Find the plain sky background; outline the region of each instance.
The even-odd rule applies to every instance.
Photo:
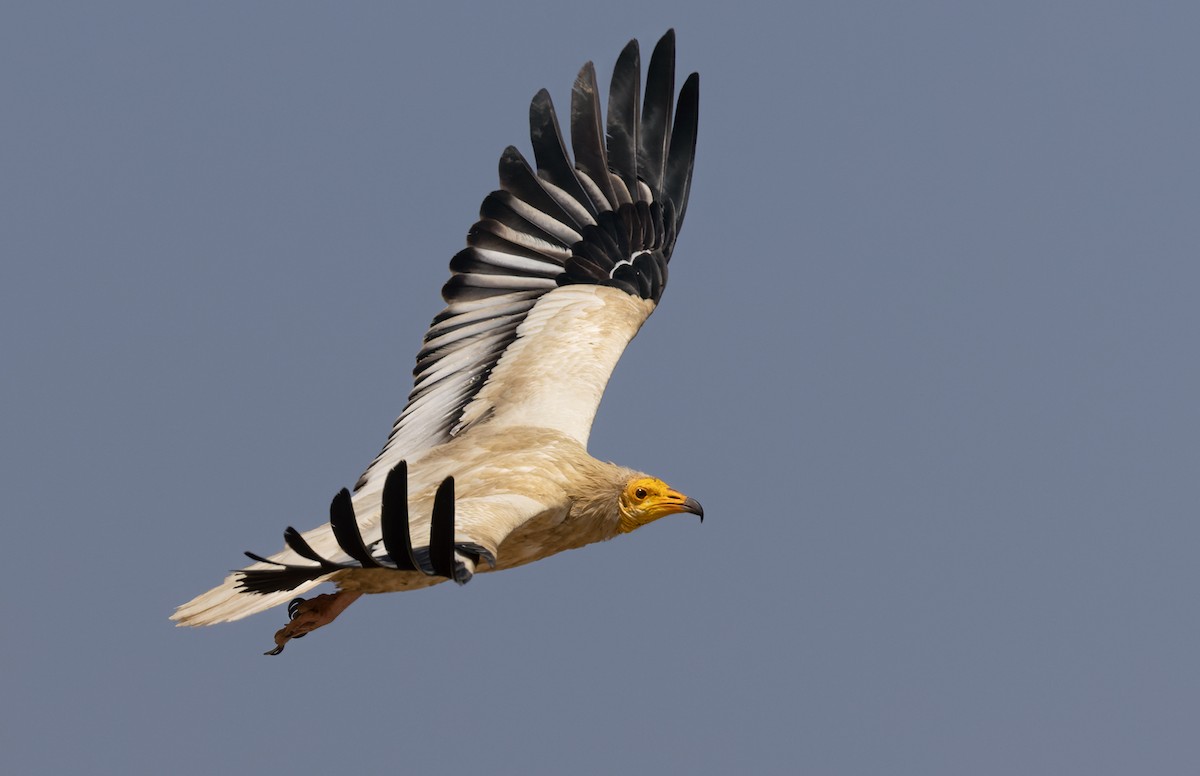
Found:
[[[1200,11],[1194,3],[551,2],[495,4],[303,3],[8,3],[0,14],[0,485],[5,493],[0,636],[0,769],[5,773],[548,773],[1079,774],[1194,773],[1200,770],[1200,368],[1196,357],[1200,323]],[[617,367],[591,436],[594,455],[655,472],[705,504],[708,520],[666,519],[634,535],[458,586],[367,599],[278,658],[263,657],[283,611],[206,629],[174,629],[167,615],[243,562],[241,550],[275,551],[285,526],[313,527],[377,452],[410,387],[412,361],[448,270],[509,143],[528,150],[527,101],[544,85],[562,107],[579,66],[592,58],[605,81],[623,43],[637,36],[646,53],[669,26],[678,29],[678,75],[701,71],[701,124],[692,198],[663,303]]]

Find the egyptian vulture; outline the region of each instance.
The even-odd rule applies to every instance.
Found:
[[[417,357],[414,387],[384,446],[350,491],[342,490],[331,503],[330,522],[302,534],[290,527],[284,533],[286,548],[269,557],[246,553],[255,563],[230,574],[222,584],[179,607],[172,618],[180,625],[196,626],[236,620],[289,601],[290,622],[275,635],[274,655],[288,642],[332,621],[360,595],[422,588],[451,578],[462,585],[477,573],[520,566],[563,551],[610,539],[673,513],[704,514],[700,504],[652,476],[590,457],[585,447],[602,392],[622,351],[657,306],[666,285],[668,266],[687,207],[695,151],[698,113],[698,74],[688,76],[674,105],[674,31],[667,31],[651,54],[643,95],[639,46],[631,40],[615,62],[604,125],[594,67],[587,62],[574,82],[570,110],[571,161],[548,93],[543,89],[531,100],[530,123],[534,167],[511,145],[499,159],[499,189],[486,196],[463,250],[450,261],[451,276],[442,291],[447,307],[433,319]],[[337,591],[306,600],[296,596],[328,580]]]

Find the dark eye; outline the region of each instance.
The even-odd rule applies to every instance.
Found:
[[[635,490],[635,497],[640,500],[645,498],[648,494],[645,488],[640,487]]]

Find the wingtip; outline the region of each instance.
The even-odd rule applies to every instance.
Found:
[[[582,65],[576,77],[575,84],[576,88],[585,88],[597,83],[596,70],[593,62],[589,60]]]
[[[661,51],[663,55],[669,55],[673,62],[674,58],[676,39],[674,28],[669,28],[660,38],[656,44],[652,56],[652,60]]]

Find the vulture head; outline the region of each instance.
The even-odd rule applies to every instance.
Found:
[[[620,533],[627,533],[667,515],[685,512],[699,516],[703,521],[703,509],[699,502],[673,489],[660,479],[643,475],[637,475],[628,480],[618,497],[619,529]]]

